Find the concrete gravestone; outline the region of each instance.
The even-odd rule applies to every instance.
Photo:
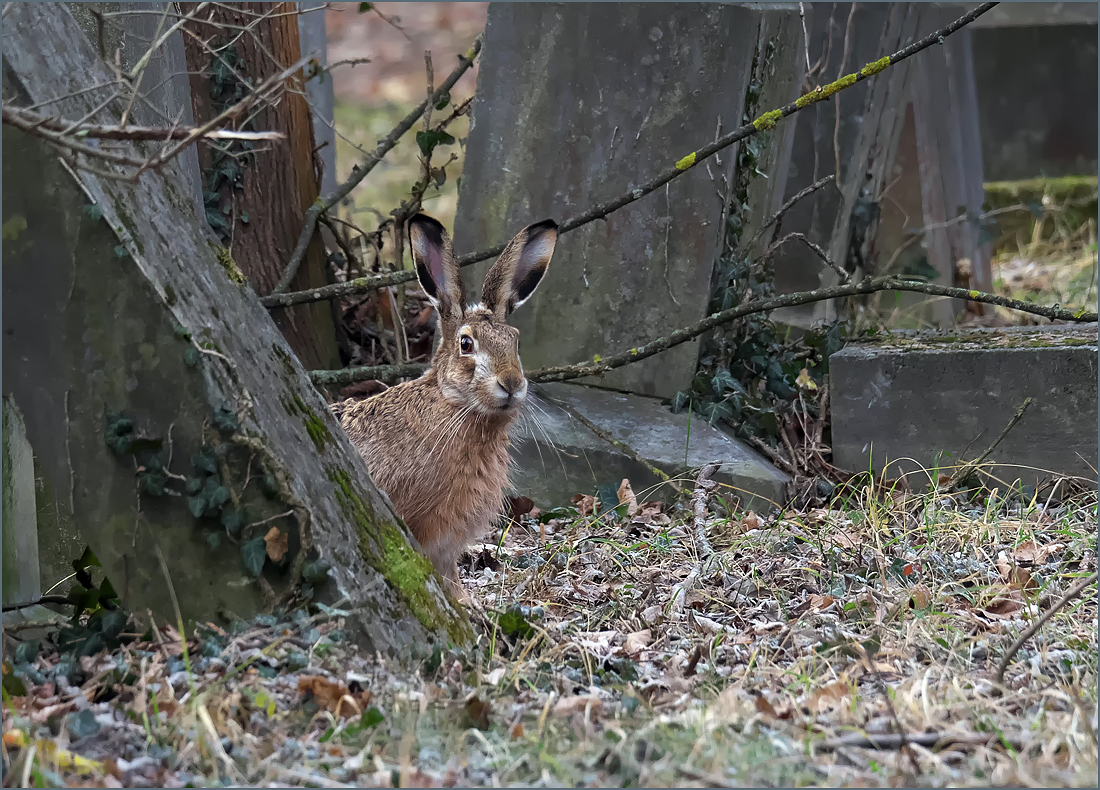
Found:
[[[495,4],[490,5],[454,233],[457,252],[470,252],[502,241],[526,224],[548,217],[564,221],[645,181],[721,133],[741,125],[756,100],[783,103],[798,95],[790,64],[800,33],[796,4],[639,4],[626,13],[615,4]],[[725,219],[736,180],[737,148],[731,148],[634,204],[561,237],[546,283],[512,318],[522,335],[522,357],[526,369],[591,359],[653,339],[704,317],[710,301],[715,260],[723,250]],[[692,381],[699,352],[698,341],[680,345],[654,358],[610,372],[593,383],[635,395],[669,398]],[[763,214],[780,199],[790,138],[782,128],[761,140],[756,164],[768,171],[751,189],[754,211]],[[544,496],[586,483],[605,483],[619,472],[609,466],[592,469],[588,480],[537,486]],[[740,461],[762,474],[760,491],[773,495],[771,470],[748,450]],[[662,451],[641,429],[632,438],[639,456],[657,458]],[[522,476],[558,473],[553,459],[533,472],[525,466]],[[479,283],[488,262],[466,271],[468,283]],[[687,433],[686,415],[676,415],[677,430]],[[576,436],[552,436],[573,447]],[[529,438],[542,442],[537,430]]]

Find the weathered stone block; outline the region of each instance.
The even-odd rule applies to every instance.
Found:
[[[706,142],[742,124],[752,62],[766,19],[779,49],[785,54],[793,43],[794,28],[776,25],[776,14],[797,19],[797,5],[644,3],[629,8],[599,3],[490,3],[454,236],[459,253],[500,243],[526,224],[549,216],[564,221],[642,184]],[[732,148],[640,201],[561,237],[548,281],[514,319],[524,336],[523,360],[530,368],[575,361],[631,347],[704,317],[710,297],[713,263],[720,252],[735,157]],[[691,341],[652,359],[608,373],[600,385],[667,398],[688,384],[695,371],[699,343]],[[797,86],[783,74],[777,76],[793,100]],[[470,279],[478,282],[486,264],[480,264]]]
[[[830,386],[834,464],[849,471],[882,470],[889,464],[888,477],[922,468],[950,467],[979,456],[998,437],[1027,397],[1034,398],[1025,415],[987,459],[996,480],[987,483],[1003,487],[1020,478],[1028,486],[1049,475],[1077,475],[1094,480],[1097,461],[1097,328],[1095,324],[1082,327],[1067,326],[968,331],[951,334],[898,333],[873,343],[854,343],[830,358]],[[911,484],[927,485],[920,474],[910,476]]]
[[[688,414],[673,414],[657,399],[564,383],[536,385],[537,401],[531,407],[533,417],[522,422],[513,453],[519,467],[512,479],[518,494],[530,497],[540,508],[561,507],[577,493],[592,493],[597,485],[618,484],[625,476],[639,498],[668,498],[675,493],[643,464],[589,429],[566,409],[571,409],[632,450],[638,456],[674,478],[716,460],[722,464],[715,478],[728,487],[721,490],[728,499],[738,498],[742,506],[762,511],[784,504],[787,476],[735,439],[701,421],[689,421]],[[690,488],[690,479],[683,482]]]

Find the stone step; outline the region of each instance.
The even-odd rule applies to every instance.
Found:
[[[686,485],[690,490],[696,469],[714,460],[722,464],[714,479],[725,485],[718,492],[729,500],[737,496],[741,507],[763,512],[784,504],[787,475],[736,439],[698,419],[689,420],[688,413],[674,414],[658,399],[566,383],[532,385],[532,402],[526,410],[528,417],[518,423],[513,454],[518,467],[512,478],[517,494],[531,498],[542,509],[564,506],[578,493],[593,493],[598,485],[618,484],[627,477],[639,499],[672,499],[674,491],[637,460],[584,425],[570,410],[592,423],[615,440],[628,446],[636,455],[674,478],[687,474]]]
[[[1097,324],[981,329],[943,333],[896,332],[872,342],[853,343],[830,358],[830,386],[834,464],[849,471],[883,470],[888,464],[887,478],[922,468],[951,467],[981,455],[1000,435],[1028,396],[1034,399],[1025,414],[988,458],[991,467],[983,482],[1005,488],[1018,480],[1027,487],[1054,475],[1076,475],[1096,481],[1097,449]],[[910,485],[927,486],[927,476],[910,474]]]

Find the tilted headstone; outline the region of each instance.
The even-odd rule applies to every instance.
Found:
[[[595,3],[491,3],[453,235],[459,254],[501,243],[528,223],[550,217],[562,222],[646,182],[694,150],[743,123],[754,53],[771,42],[782,59],[798,44],[797,4],[644,3],[629,7]],[[561,237],[548,279],[513,319],[521,331],[523,364],[529,368],[580,361],[629,348],[701,319],[707,313],[715,261],[722,249],[723,226],[738,149],[731,148],[637,202]],[[646,361],[607,373],[595,383],[632,393],[670,397],[689,383],[697,365],[698,342],[689,342]],[[767,188],[782,195],[784,132],[771,137]],[[770,74],[762,91],[779,103],[794,100],[797,88],[783,67]],[[757,193],[755,210],[762,214],[775,201]],[[487,263],[466,272],[470,285],[478,283]]]
[[[974,222],[955,221],[960,209],[978,214],[983,202],[981,155],[969,30],[962,28],[935,46],[797,115],[794,150],[785,190],[788,198],[825,175],[837,174],[838,182],[801,201],[784,219],[784,231],[800,231],[829,252],[831,259],[860,276],[871,273],[902,272],[933,278],[941,284],[955,284],[961,260],[967,260],[973,278],[962,285],[990,289],[989,253]],[[810,84],[826,84],[900,49],[965,13],[965,7],[945,4],[854,4],[814,3],[809,23]],[[838,277],[804,246],[788,245],[775,257],[776,285],[780,293],[808,290],[835,283]],[[834,315],[831,302],[776,311],[775,317],[801,325]],[[949,300],[935,300],[924,316],[949,326],[962,305]],[[922,297],[872,298],[869,302],[883,311],[899,305],[911,309]],[[922,240],[908,245],[909,232],[928,227]]]
[[[319,599],[350,609],[349,633],[372,648],[397,653],[434,640],[461,643],[470,637],[469,625],[368,476],[365,466],[229,256],[196,215],[177,159],[146,173],[135,183],[68,169],[44,142],[4,125],[3,389],[21,409],[43,483],[38,496],[40,545],[46,545],[51,528],[40,517],[51,510],[70,520],[81,542],[90,545],[127,609],[174,621],[173,587],[186,621],[210,619],[224,611],[247,617],[311,585]],[[88,85],[109,85],[111,77],[64,5],[15,4],[3,24],[4,90],[18,104],[49,102],[59,117],[117,124],[121,108],[116,101],[93,113],[103,96]],[[135,104],[134,123],[153,120]],[[43,587],[57,582],[44,565]]]

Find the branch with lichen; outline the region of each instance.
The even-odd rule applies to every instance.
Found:
[[[305,214],[304,226],[283,274],[273,290],[272,295],[283,294],[294,278],[316,229],[319,217],[341,201],[377,166],[398,141],[430,107],[439,102],[443,96],[448,95],[458,80],[473,64],[482,47],[483,35],[479,34],[468,51],[459,57],[459,64],[433,94],[427,97],[394,128],[364,160],[353,168],[352,174],[329,195],[318,198]],[[285,306],[319,300],[318,298],[309,298],[285,303],[279,302],[270,303],[270,298],[262,300],[266,307]],[[361,293],[385,286],[380,284],[362,291],[348,290],[344,293]],[[340,285],[346,286],[369,278],[359,278]],[[406,272],[408,276],[398,282],[412,280],[412,272]],[[314,294],[315,290],[303,293]]]
[[[677,160],[675,164],[645,184],[563,222],[559,227],[559,236],[610,214],[648,195],[727,147],[760,132],[774,128],[777,122],[869,78],[943,40],[994,7],[998,3],[983,3],[953,22],[895,53],[865,65],[862,69],[816,89],[780,108],[767,112],[750,122]],[[388,275],[357,278],[344,283],[293,293],[283,293],[285,287],[275,289],[274,295],[261,300],[266,308],[281,307],[368,292],[396,282]],[[467,266],[499,255],[504,249],[503,243],[490,248],[458,257],[459,266]],[[402,271],[398,282],[410,281],[416,276],[412,271]],[[300,240],[299,244],[304,252],[304,245]]]
[[[601,374],[654,355],[691,340],[716,327],[749,315],[772,311],[780,308],[883,291],[906,291],[998,305],[1049,319],[1081,323],[1097,322],[1097,314],[1083,309],[1072,311],[1058,307],[1047,307],[993,294],[905,279],[895,275],[865,278],[859,282],[808,291],[792,293],[746,303],[711,315],[693,324],[674,331],[668,335],[608,357],[566,366],[544,368],[527,372],[527,378],[534,382],[562,381]],[[316,385],[346,384],[367,380],[392,381],[421,373],[426,369],[425,365],[355,367],[333,371],[310,371],[311,378]]]

